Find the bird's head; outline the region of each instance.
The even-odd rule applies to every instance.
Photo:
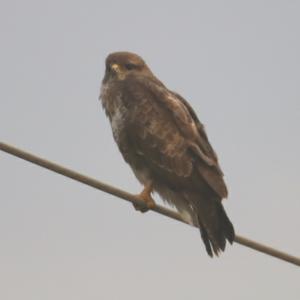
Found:
[[[102,82],[105,82],[112,78],[120,80],[124,80],[129,74],[140,74],[153,76],[150,70],[142,58],[136,54],[128,52],[117,52],[109,54],[106,60],[106,69],[104,78]]]

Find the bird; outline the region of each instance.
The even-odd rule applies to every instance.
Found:
[[[105,73],[102,81],[99,99],[110,122],[114,139],[124,159],[128,163],[137,179],[144,187],[141,193],[137,195],[137,198],[144,201],[144,208],[135,205],[135,208],[144,212],[155,207],[156,204],[151,194],[155,192],[168,204],[173,207],[190,223],[199,228],[200,232],[207,254],[212,257],[217,256],[225,250],[226,242],[233,243],[235,235],[234,228],[224,209],[221,201],[229,195],[218,160],[217,156],[210,143],[203,125],[199,120],[196,113],[187,100],[175,92],[168,89],[152,72],[141,56],[134,53],[122,51],[109,54],[105,61]]]

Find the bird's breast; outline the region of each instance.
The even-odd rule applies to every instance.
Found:
[[[125,126],[127,114],[127,110],[124,106],[120,105],[119,105],[115,107],[114,111],[111,116],[111,125],[114,135],[119,135],[124,129],[125,131]]]

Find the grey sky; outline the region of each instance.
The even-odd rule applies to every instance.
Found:
[[[231,194],[225,205],[238,233],[300,256],[299,226],[300,192],[299,173],[300,81],[300,1],[125,1],[1,1],[0,5],[0,31],[1,35],[0,76],[1,83],[0,139],[132,192],[138,192],[141,188],[120,155],[112,139],[111,130],[97,98],[104,69],[104,59],[109,52],[120,50],[134,51],[143,57],[157,76],[170,88],[180,93],[190,102],[205,125],[211,141],[219,156]],[[237,245],[231,247],[218,259],[210,259],[206,254],[197,230],[151,213],[144,215],[138,213],[127,203],[4,154],[0,153],[0,177],[1,187],[0,210],[0,298],[5,300],[90,299],[230,299],[300,299],[299,271],[296,267]]]

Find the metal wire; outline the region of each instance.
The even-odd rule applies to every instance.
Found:
[[[117,188],[72,170],[65,167],[22,150],[10,145],[0,142],[0,150],[30,162],[57,173],[102,191],[143,207],[145,203],[135,195],[129,193]],[[300,258],[288,254],[273,248],[254,241],[238,235],[235,236],[235,243],[237,243],[255,250],[277,258],[295,265],[300,266]],[[187,224],[185,220],[177,213],[157,204],[152,210],[160,214],[176,220]]]

